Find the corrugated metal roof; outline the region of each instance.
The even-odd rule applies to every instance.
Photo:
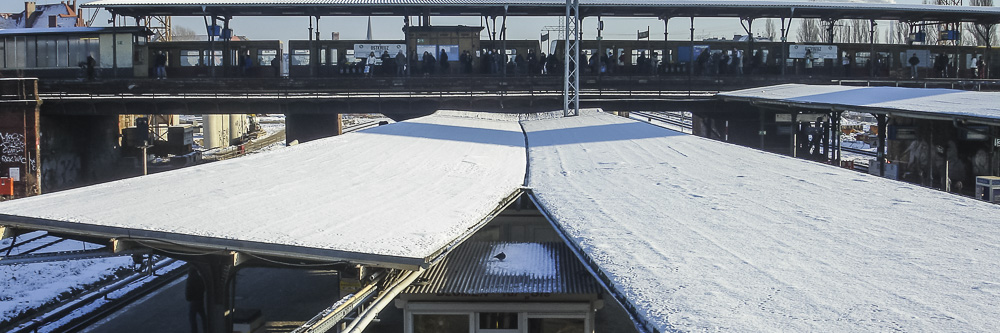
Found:
[[[515,243],[493,242],[466,242],[457,248],[440,263],[427,271],[423,276],[427,281],[410,287],[404,292],[411,294],[447,294],[474,295],[506,293],[596,294],[600,291],[595,280],[563,243]],[[507,257],[500,261],[495,256],[503,252]]]
[[[293,10],[308,9],[308,15],[382,15],[399,16],[417,9],[428,10],[434,15],[452,15],[477,16],[486,13],[501,15],[506,11],[513,16],[544,16],[561,15],[566,2],[557,0],[161,0],[151,1],[129,0],[101,0],[82,5],[85,7],[98,7],[121,13],[141,14],[158,13],[162,15],[199,15],[215,12],[224,12],[237,16],[268,15],[306,15],[306,12],[287,12]],[[685,17],[689,16],[706,17],[723,17],[744,16],[761,18],[770,17],[788,17],[793,7],[795,18],[863,18],[867,19],[969,21],[1000,22],[1000,8],[989,6],[950,6],[911,4],[840,2],[762,1],[622,0],[581,0],[581,14],[590,15],[644,17]]]

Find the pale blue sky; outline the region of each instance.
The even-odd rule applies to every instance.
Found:
[[[246,36],[252,40],[272,40],[307,39],[308,17],[237,17],[232,20],[231,24],[236,34]],[[635,39],[637,30],[645,31],[649,27],[652,40],[662,40],[664,28],[662,21],[656,19],[604,17],[605,29],[602,33],[605,39]],[[367,30],[367,17],[325,17],[320,20],[319,27],[322,39],[330,39],[331,32],[340,32],[341,39],[365,39]],[[508,17],[508,39],[517,40],[533,39],[537,40],[546,26],[559,26],[559,17]],[[732,38],[736,34],[744,34],[737,18],[716,19],[712,18],[695,18],[696,39],[716,37]],[[372,17],[373,35],[374,39],[402,39],[402,17]],[[670,39],[687,40],[690,36],[690,18],[673,18],[669,25]],[[458,25],[481,26],[481,19],[477,17],[442,17],[430,19],[433,25]],[[204,31],[203,17],[174,17],[173,26],[183,26],[199,32]],[[0,12],[19,12],[23,10],[23,1],[15,0],[1,0],[0,5]],[[585,18],[583,27],[584,38],[589,39],[596,37],[596,18]],[[106,26],[109,15],[104,11],[95,22],[94,26]],[[764,20],[759,20],[754,23],[754,31],[760,33],[764,31]],[[58,3],[58,0],[37,0],[37,4]],[[897,3],[921,3],[921,0],[898,0]],[[790,40],[794,41],[795,32],[793,29],[789,35]],[[89,19],[92,9],[87,9],[85,13]],[[81,5],[91,0],[80,0]],[[552,32],[553,39],[559,35]],[[775,19],[776,26],[781,24]],[[795,22],[793,28],[799,23]]]

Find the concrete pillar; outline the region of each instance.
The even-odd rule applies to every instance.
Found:
[[[286,142],[291,142],[296,140],[300,143],[342,134],[341,114],[287,114],[285,119],[286,123]]]
[[[37,79],[12,79],[0,81],[0,90],[5,92],[0,98],[0,178],[7,178],[12,188],[13,195],[7,191],[0,192],[0,200],[26,197],[41,194],[40,177],[39,106],[41,102],[37,93]]]
[[[228,147],[230,138],[229,131],[229,115],[218,114],[203,115],[203,140],[202,147],[208,149],[223,147]]]
[[[247,133],[246,126],[246,121],[247,115],[243,114],[229,114],[229,135],[228,139],[230,144],[234,144],[240,141],[243,135]]]

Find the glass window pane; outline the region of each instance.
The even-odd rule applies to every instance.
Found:
[[[413,333],[469,333],[469,315],[414,315],[413,326]]]
[[[262,66],[270,66],[272,60],[276,58],[277,50],[273,49],[259,49],[257,56],[257,63]]]
[[[5,53],[6,55],[5,41],[4,39],[0,39],[0,68],[6,68],[6,61],[5,63],[6,57]]]
[[[517,329],[518,313],[504,313],[496,312],[494,313],[479,313],[479,329]]]
[[[218,67],[222,66],[222,62],[223,50],[205,50],[203,54],[204,54],[203,61],[203,65],[211,64]]]
[[[83,38],[82,41],[84,44],[85,53],[82,56],[81,62],[82,60],[85,64],[88,56],[92,56],[98,65],[101,63],[100,44],[100,40],[98,36],[92,36],[94,37]]]
[[[527,333],[584,333],[585,328],[584,319],[580,318],[529,318],[528,321],[529,328]]]
[[[310,64],[310,50],[306,49],[297,49],[293,51],[291,57],[290,65],[298,65],[302,66]]]
[[[200,66],[200,52],[197,50],[180,50],[180,66],[186,67],[191,66]]]

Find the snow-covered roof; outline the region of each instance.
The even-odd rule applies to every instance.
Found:
[[[475,119],[451,112],[436,115],[319,140],[263,154],[0,203],[0,224],[132,240],[155,239],[205,248],[244,251],[258,255],[325,260],[344,260],[395,267],[425,266],[445,250],[486,222],[522,186],[525,170],[524,136],[516,120]]]
[[[608,114],[586,111],[575,117],[445,113],[249,157],[89,187],[0,203],[0,224],[144,239],[149,238],[270,255],[339,259],[411,267],[422,265],[480,225],[526,180],[534,200],[615,297],[650,331],[990,331],[1000,326],[998,301],[1000,262],[1000,230],[996,226],[1000,206],[822,164],[768,153],[684,134]],[[545,277],[550,271],[538,266],[493,268]]]
[[[782,156],[670,131],[616,116],[585,113],[581,116],[523,122],[529,147],[529,186],[538,202],[576,248],[580,249],[614,292],[650,327],[661,331],[836,332],[927,331],[991,331],[1000,325],[998,299],[1000,268],[1000,231],[997,227],[1000,206],[822,164]]]
[[[947,89],[908,88],[896,87],[859,87],[824,85],[784,84],[772,86],[747,89],[717,94],[724,100],[751,101],[762,104],[776,104],[816,109],[903,114],[910,117],[950,119],[955,118],[972,120],[996,124],[1000,122],[1000,92],[981,92]]]

